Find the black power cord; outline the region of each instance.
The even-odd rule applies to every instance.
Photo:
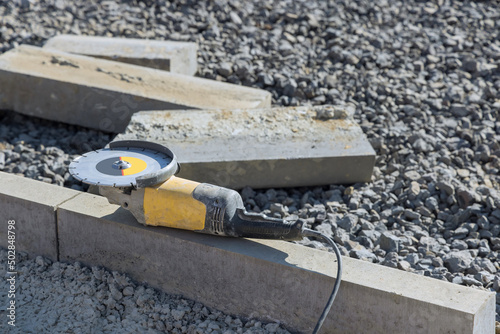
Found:
[[[313,331],[313,334],[317,334],[322,326],[328,314],[333,303],[340,286],[342,271],[342,258],[339,250],[337,246],[333,240],[327,236],[319,232],[313,230],[307,229],[302,230],[302,236],[313,237],[323,240],[332,247],[336,255],[337,259],[337,275],[333,289],[333,290],[321,315]]]

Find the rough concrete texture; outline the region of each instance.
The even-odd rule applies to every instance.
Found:
[[[159,111],[141,112],[134,115],[125,133],[119,135],[114,139],[144,139],[164,144],[176,154],[182,166],[179,176],[201,182],[206,182],[237,189],[249,186],[254,188],[271,187],[287,187],[308,186],[341,183],[370,182],[375,160],[375,153],[362,131],[351,116],[351,107],[318,106],[314,107],[273,108],[253,110],[229,110],[225,109],[209,110]]]
[[[8,248],[8,223],[10,219],[15,221],[14,227],[15,245],[15,251],[25,251],[35,255],[41,255],[57,261],[57,246],[56,209],[58,205],[78,195],[81,192],[56,186],[6,173],[0,172],[0,247]]]
[[[335,277],[335,256],[330,253],[280,241],[224,238],[159,227],[147,227],[139,225],[129,212],[117,206],[108,204],[105,198],[88,194],[82,194],[60,206],[58,210],[58,223],[60,255],[62,261],[80,261],[85,264],[104,266],[110,269],[129,273],[136,281],[144,281],[169,293],[179,294],[233,314],[280,321],[289,328],[304,332],[311,331],[331,291]],[[495,294],[412,274],[354,259],[344,258],[344,274],[339,294],[322,329],[323,333],[456,333],[492,333],[494,329]]]
[[[197,43],[185,42],[161,41],[150,40],[89,36],[67,35],[58,35],[48,40],[44,47],[71,53],[96,57],[128,63],[141,66],[144,66],[186,75],[194,75],[197,70]]]
[[[138,66],[29,46],[21,46],[0,56],[0,109],[10,109],[24,114],[97,129],[109,132],[122,132],[126,127],[133,113],[142,110],[201,108],[247,108],[270,107],[271,95],[266,91],[177,74]]]

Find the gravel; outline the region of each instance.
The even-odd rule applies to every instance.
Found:
[[[66,125],[30,117],[6,111],[0,111],[0,170],[25,176],[30,178],[79,190],[87,190],[87,186],[74,179],[69,173],[67,168],[72,160],[78,156],[89,151],[103,147],[112,140],[113,135],[75,126]]]
[[[5,320],[0,322],[0,332],[5,333],[162,333],[190,333],[194,334],[215,333],[233,334],[246,333],[278,333],[283,334],[290,333],[277,323],[263,323],[254,319],[241,319],[207,307],[200,303],[164,293],[134,281],[125,275],[96,267],[88,268],[77,262],[69,264],[51,261],[40,256],[30,260],[24,253],[18,253],[16,288],[16,327],[10,327]],[[7,294],[9,289],[9,283],[5,279],[0,281],[0,295],[2,301],[8,302]],[[7,251],[0,250],[1,265],[0,277],[6,277]],[[0,313],[5,313],[7,306],[2,304]]]
[[[497,292],[497,299],[500,303],[500,68],[500,8],[493,2],[453,1],[442,0],[434,2],[388,0],[375,2],[357,1],[122,1],[0,1],[0,50],[5,51],[22,43],[41,45],[48,38],[58,33],[67,33],[192,41],[199,42],[199,76],[269,90],[273,95],[273,104],[285,106],[352,103],[356,109],[355,116],[377,153],[376,165],[371,183],[290,189],[243,189],[242,194],[248,210],[291,219],[302,219],[307,226],[332,236],[345,255],[454,283]],[[4,113],[0,127],[0,169],[44,181],[81,189],[81,185],[69,177],[65,168],[73,156],[105,145],[113,136],[90,130]],[[323,244],[306,239],[298,243],[311,247],[327,249]],[[500,308],[497,303],[497,321]]]

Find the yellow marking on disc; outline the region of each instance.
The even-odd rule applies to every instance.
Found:
[[[170,227],[195,231],[204,229],[206,213],[206,206],[201,202],[193,198],[192,193],[200,183],[173,176],[162,184],[152,187],[145,187],[143,207],[144,207],[145,223],[149,225]]]
[[[132,157],[120,157],[120,160],[125,161],[131,164],[131,167],[122,170],[122,175],[124,176],[136,174],[146,169],[147,165],[147,163],[141,159]]]

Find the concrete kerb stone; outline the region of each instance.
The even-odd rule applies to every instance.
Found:
[[[44,256],[54,261],[58,259],[58,249],[56,215],[57,206],[82,193],[77,191],[61,187],[6,173],[0,171],[0,246],[8,249],[8,224],[9,220],[14,220],[15,246],[15,251],[23,251],[31,254]]]
[[[111,269],[129,273],[136,280],[145,281],[167,292],[180,294],[224,311],[243,316],[280,320],[289,327],[305,332],[310,331],[322,309],[335,279],[335,267],[333,254],[279,241],[223,238],[158,227],[145,227],[138,224],[129,212],[107,202],[105,198],[83,193],[0,172],[0,214],[1,218],[0,245],[5,248],[7,220],[16,220],[16,248],[34,255],[43,255],[56,260],[58,233],[60,261],[80,261],[89,265],[101,265]],[[338,297],[325,323],[324,331],[331,333],[362,332],[384,333],[404,331],[410,333],[492,333],[494,329],[495,294],[428,278],[345,257],[344,276]]]
[[[150,111],[135,113],[125,133],[119,134],[114,140],[131,139],[148,140],[166,145],[176,154],[182,167],[179,176],[201,182],[205,182],[236,189],[250,186],[254,188],[277,187],[294,187],[333,184],[348,184],[371,181],[375,158],[375,153],[363,132],[351,116],[353,112],[351,106],[330,106],[228,110],[224,109],[171,111]]]
[[[124,131],[133,113],[141,110],[215,108],[250,108],[269,107],[271,103],[271,94],[267,91],[178,74],[129,64],[66,53],[55,50],[28,46],[21,46],[0,55],[0,109],[13,110],[23,114],[117,133]]]
[[[89,36],[67,35],[59,35],[49,39],[44,46],[44,48],[56,49],[65,52],[90,56],[158,69],[186,75],[194,75],[197,71],[197,52],[198,48],[196,43],[188,42],[160,41],[152,40],[121,38]]]
[[[58,207],[58,223],[60,258],[64,261],[79,261],[88,265],[97,265],[127,273],[137,281],[144,281],[169,293],[180,294],[226,312],[242,316],[278,320],[290,328],[303,332],[311,332],[331,291],[335,278],[335,258],[333,254],[281,241],[224,238],[159,227],[147,227],[139,225],[129,212],[117,206],[108,204],[105,198],[88,194],[84,194],[66,202]],[[494,333],[495,294],[449,283],[349,258],[344,258],[344,276],[339,293],[321,332],[328,333],[450,333]]]

